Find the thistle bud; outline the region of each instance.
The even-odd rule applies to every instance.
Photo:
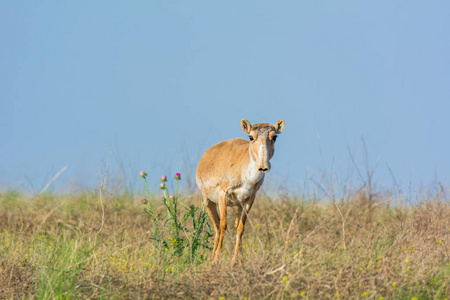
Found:
[[[145,199],[142,199],[142,203],[145,204],[147,204],[148,203],[147,199],[143,198]]]
[[[177,180],[180,180],[181,178],[181,177],[180,173],[176,173],[174,178]]]
[[[143,171],[140,171],[140,177],[145,178],[147,175],[147,173]]]
[[[164,182],[163,181],[160,185],[160,189],[165,189],[165,187],[166,187]]]
[[[162,175],[161,180],[162,182],[166,182],[167,180],[167,176],[166,175]]]

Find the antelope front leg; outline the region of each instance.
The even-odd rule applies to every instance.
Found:
[[[213,264],[219,264],[220,254],[222,247],[223,239],[227,226],[226,213],[227,215],[226,198],[226,191],[221,189],[219,193],[219,203],[220,223],[220,234],[218,246],[215,254],[216,256],[213,262]]]
[[[237,259],[240,255],[242,251],[242,237],[245,227],[246,220],[249,212],[252,206],[254,199],[254,197],[252,197],[249,202],[244,205],[242,210],[240,219],[239,223],[237,227],[236,243],[235,252],[232,260],[232,264],[234,267],[237,263]]]
[[[242,208],[243,210],[242,206],[238,205],[236,208],[236,218],[234,227],[237,228],[239,224],[240,219],[242,214]]]

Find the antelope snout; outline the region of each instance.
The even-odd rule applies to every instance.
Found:
[[[269,169],[267,168],[259,168],[259,171],[265,173],[269,172]]]

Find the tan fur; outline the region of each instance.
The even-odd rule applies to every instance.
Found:
[[[223,236],[227,226],[226,220],[227,206],[237,206],[237,216],[235,224],[237,228],[237,239],[235,253],[233,257],[233,266],[236,262],[241,246],[241,240],[245,225],[246,219],[255,198],[256,193],[263,183],[265,174],[270,170],[270,160],[274,153],[274,139],[278,133],[282,132],[284,128],[284,121],[280,120],[273,126],[268,123],[259,123],[252,126],[247,120],[243,119],[241,123],[242,130],[254,139],[250,141],[239,139],[233,139],[221,142],[208,149],[200,160],[197,170],[196,180],[206,205],[208,213],[214,225],[215,233],[215,239],[213,251],[213,263],[218,264],[222,246]],[[217,209],[217,203],[219,207],[219,215]]]

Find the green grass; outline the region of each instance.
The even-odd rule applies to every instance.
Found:
[[[382,299],[446,299],[450,294],[450,205],[444,196],[435,195],[424,198],[414,207],[393,206],[387,201],[376,206],[387,198],[375,199],[371,205],[360,194],[349,197],[337,205],[292,197],[277,199],[259,196],[250,213],[243,239],[243,265],[231,268],[231,256],[234,250],[235,236],[231,211],[220,266],[211,266],[210,250],[201,247],[198,254],[206,258],[202,263],[191,263],[167,250],[158,250],[151,240],[153,223],[142,211],[141,196],[128,194],[118,195],[106,195],[104,199],[104,226],[101,227],[103,210],[97,193],[66,195],[48,194],[30,197],[15,193],[1,193],[0,198],[0,299],[148,299],[169,298],[202,299]],[[180,196],[179,209],[195,204],[198,208],[201,203],[198,195]],[[156,212],[166,212],[159,195],[149,200]],[[347,216],[344,221],[337,209]]]

